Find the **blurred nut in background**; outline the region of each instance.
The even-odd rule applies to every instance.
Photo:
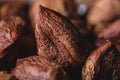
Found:
[[[120,11],[118,10],[120,7],[120,1],[118,0],[97,0],[91,7],[88,13],[87,18],[88,22],[90,25],[94,25],[95,27],[100,24],[108,22],[114,19],[119,16],[120,16]]]

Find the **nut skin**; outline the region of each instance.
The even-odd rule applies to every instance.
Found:
[[[55,62],[59,64],[60,64],[65,67],[69,66],[73,66],[77,64],[77,65],[83,63],[85,59],[89,52],[90,47],[88,42],[84,39],[81,36],[79,32],[74,26],[67,18],[56,12],[47,8],[40,6],[39,9],[39,24],[38,22],[36,23],[35,32],[36,39],[38,51],[40,56],[43,56],[53,60]]]
[[[114,69],[115,71],[114,67],[118,64],[117,60],[118,61],[120,57],[120,55],[116,48],[114,44],[112,44],[109,40],[108,42],[104,44],[100,47],[92,52],[90,56],[88,57],[82,69],[82,80],[113,80],[113,76],[112,76],[114,73]],[[118,75],[117,76],[118,78]]]
[[[37,56],[31,56],[31,57],[20,59],[17,61],[17,64],[15,68],[12,72],[13,75],[20,80],[69,80],[66,74],[60,66],[53,62],[52,62],[49,60],[43,57]]]

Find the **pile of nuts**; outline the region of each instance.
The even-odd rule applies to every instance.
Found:
[[[25,0],[23,1],[11,0],[1,1],[0,2],[0,80],[120,80],[120,9],[120,0],[53,0]],[[86,9],[86,13],[81,15],[82,8]]]

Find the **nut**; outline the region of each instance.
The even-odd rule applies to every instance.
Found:
[[[35,33],[36,39],[39,55],[42,56],[52,59],[55,62],[60,64],[64,66],[64,67],[71,66],[81,63],[83,63],[85,59],[89,52],[89,44],[86,40],[82,38],[78,30],[74,27],[72,23],[63,16],[60,14],[54,11],[44,7],[40,6],[39,9],[39,22],[40,23],[36,22]]]
[[[12,72],[13,75],[20,80],[69,80],[67,76],[66,75],[66,74],[60,66],[50,61],[43,57],[37,56],[31,56],[31,57],[20,59],[17,61],[17,64],[15,68]]]

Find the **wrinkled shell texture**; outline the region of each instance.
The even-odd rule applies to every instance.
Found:
[[[33,57],[23,58],[25,59],[20,59],[17,61],[17,65],[15,69],[13,71],[13,75],[15,76],[20,80],[69,80],[66,75],[66,74],[59,65],[55,64],[56,63],[51,62],[45,58],[44,58],[37,56],[31,56]]]
[[[82,62],[82,60],[84,60],[86,55],[88,55],[89,47],[89,45],[87,41],[81,37],[79,31],[74,27],[72,23],[63,16],[56,12],[49,9],[45,8],[41,6],[40,5],[39,14],[39,21],[40,22],[36,23],[35,31],[36,39],[39,55],[47,57],[60,64],[63,64],[63,66],[74,65],[74,64]]]

